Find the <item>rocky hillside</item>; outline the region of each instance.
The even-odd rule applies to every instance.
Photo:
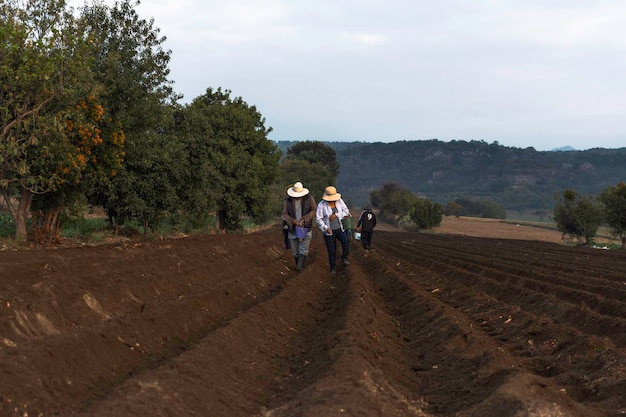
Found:
[[[365,204],[368,200],[370,191],[379,188],[386,182],[394,182],[419,194],[441,203],[460,198],[489,198],[501,204],[508,210],[552,210],[554,203],[554,194],[569,188],[581,193],[596,195],[604,188],[626,180],[626,148],[614,149],[603,149],[599,148],[582,151],[552,152],[538,151],[530,147],[525,149],[501,146],[497,143],[489,144],[483,141],[450,141],[429,140],[425,141],[402,141],[390,143],[338,142],[328,142],[336,151],[340,169],[337,185],[343,194],[355,205]],[[286,149],[295,142],[279,142],[279,148]]]

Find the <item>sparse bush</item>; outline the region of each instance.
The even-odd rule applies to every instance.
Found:
[[[604,214],[597,201],[590,196],[584,196],[577,193],[573,190],[569,189],[560,194],[555,195],[556,203],[554,209],[554,218],[557,224],[558,230],[562,233],[564,237],[575,238],[581,243],[584,237],[584,245],[591,245],[599,227],[604,219]]]
[[[443,207],[438,203],[434,203],[430,200],[425,198],[420,198],[415,201],[412,207],[409,215],[411,220],[417,225],[419,229],[431,229],[441,224],[442,218],[444,211]]]
[[[84,237],[88,237],[96,233],[109,229],[109,225],[107,219],[97,218],[74,218],[64,221],[62,225],[61,236],[75,238]]]

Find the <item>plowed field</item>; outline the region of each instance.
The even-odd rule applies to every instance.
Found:
[[[321,234],[315,232],[305,271],[295,272],[292,254],[283,248],[279,228],[243,235],[219,235],[102,246],[0,252],[0,416],[315,416],[473,416],[480,417],[547,416],[589,417],[626,415],[626,252],[573,247],[542,241],[386,231],[376,231],[371,252],[352,242],[351,264],[330,276]]]

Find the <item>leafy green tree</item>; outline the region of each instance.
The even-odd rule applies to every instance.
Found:
[[[26,220],[29,216],[34,195],[55,191],[65,184],[82,182],[87,171],[98,172],[101,161],[97,157],[102,143],[110,143],[114,129],[108,129],[104,109],[98,95],[98,86],[94,83],[89,64],[93,49],[87,37],[64,0],[34,0],[30,1],[8,0],[0,3],[0,116],[1,120],[0,143],[0,189],[16,222],[16,240],[24,240],[27,234]],[[102,167],[103,171],[111,171],[110,167]],[[117,154],[112,159],[117,160]]]
[[[482,212],[482,218],[502,219],[506,219],[506,210],[502,205],[495,202],[491,200],[487,200],[482,202],[483,211]]]
[[[577,206],[577,213],[581,223],[586,245],[591,245],[593,242],[593,238],[597,235],[597,231],[600,225],[604,222],[605,216],[602,208],[595,197],[589,196],[582,196]]]
[[[305,160],[313,164],[318,164],[327,168],[333,178],[333,181],[327,183],[327,185],[333,184],[339,173],[339,166],[337,159],[336,151],[331,147],[319,141],[303,141],[295,144],[288,149],[286,157],[288,159],[295,157],[297,159]]]
[[[280,195],[284,196],[285,190],[294,183],[298,181],[302,182],[310,191],[317,202],[321,199],[324,190],[327,186],[336,184],[337,175],[334,172],[337,165],[337,161],[333,159],[334,151],[320,142],[309,142],[306,148],[311,150],[308,154],[296,151],[296,152],[289,148],[286,156],[281,163],[279,173],[279,183],[285,188]],[[312,155],[323,155],[325,158],[313,158]],[[294,147],[303,143],[295,144]],[[323,148],[329,148],[324,151]]]
[[[280,194],[285,196],[285,190],[296,182],[299,181],[303,183],[305,187],[309,189],[312,196],[318,201],[321,199],[324,190],[327,186],[335,184],[335,178],[325,166],[318,164],[309,162],[305,160],[291,159],[285,159],[280,165],[280,172],[281,184],[286,185]]]
[[[173,133],[179,136],[185,147],[187,158],[186,164],[189,168],[182,184],[180,184],[185,214],[190,219],[198,226],[207,223],[217,210],[217,203],[219,196],[223,189],[221,185],[223,178],[214,161],[213,149],[211,145],[211,138],[213,130],[212,120],[208,109],[203,109],[201,104],[197,104],[178,107],[174,114],[174,124]],[[225,156],[219,156],[221,160]]]
[[[110,8],[100,2],[87,3],[82,9],[81,20],[96,51],[93,62],[93,70],[103,88],[101,96],[113,119],[120,123],[128,139],[132,141],[135,134],[143,134],[147,131],[162,131],[171,108],[181,96],[173,92],[173,81],[169,80],[171,51],[164,49],[163,43],[168,39],[161,34],[153,19],[149,20],[140,18],[135,8],[141,3],[137,0],[118,0]]]
[[[230,230],[240,229],[242,216],[248,216],[257,221],[264,221],[269,217],[271,210],[271,200],[269,196],[269,190],[278,173],[278,163],[281,153],[274,143],[267,137],[272,128],[265,128],[265,120],[255,107],[247,104],[241,97],[230,98],[230,90],[213,89],[209,88],[204,95],[197,97],[187,106],[176,114],[177,130],[184,136],[192,170],[188,181],[195,193],[207,196],[196,209],[200,207],[208,208],[213,206],[217,209],[218,227]]]
[[[590,245],[597,232],[598,229],[603,220],[603,213],[601,208],[592,197],[580,195],[573,190],[569,189],[560,194],[555,195],[556,203],[554,209],[554,218],[557,224],[558,230],[565,236],[575,238],[580,242],[584,239],[585,245]]]
[[[103,108],[93,96],[78,104],[72,112],[64,115],[62,134],[47,133],[44,137],[48,145],[43,148],[43,152],[34,154],[38,157],[40,167],[46,167],[48,172],[57,171],[61,180],[51,192],[36,194],[33,199],[33,217],[39,240],[53,240],[59,237],[61,213],[66,208],[75,212],[77,205],[84,205],[86,201],[86,192],[97,182],[110,180],[120,169],[124,152],[124,135],[115,124],[110,122]]]
[[[458,218],[460,217],[462,212],[463,208],[460,204],[454,201],[449,201],[446,205],[444,210],[444,214],[447,216],[453,215]]]
[[[565,236],[580,238],[583,234],[582,227],[576,215],[576,201],[579,195],[573,190],[566,190],[561,194],[556,194],[555,197],[554,217],[558,230]]]
[[[107,110],[106,120],[122,133],[113,138],[117,147],[125,141],[134,143],[129,148],[138,155],[128,155],[133,161],[155,155],[157,161],[163,158],[149,149],[142,149],[141,145],[149,145],[146,135],[162,130],[172,103],[178,98],[173,92],[171,82],[167,78],[170,53],[161,47],[166,38],[159,36],[159,29],[154,26],[154,22],[138,18],[135,8],[139,1],[122,0],[109,7],[99,2],[93,2],[82,7],[79,23],[91,48],[89,62],[94,84],[97,88],[99,100]],[[87,194],[91,203],[105,207],[114,212],[122,212],[130,206],[136,206],[136,199],[129,201],[120,200],[120,194],[113,195],[109,176],[99,175],[84,176],[80,183],[65,183],[59,193],[63,198],[42,198],[44,217],[41,222],[46,226],[52,223],[53,216],[74,199],[84,199]],[[138,179],[142,172],[133,173],[132,169],[141,167],[146,164],[130,164],[120,169],[109,170]],[[109,155],[101,150],[99,162],[115,162],[119,166],[123,161],[119,152],[115,154],[109,149]],[[128,184],[133,183],[119,178],[116,183]],[[121,205],[117,211],[111,201],[116,201]],[[155,201],[152,206],[158,212],[159,202]],[[143,194],[145,190],[138,190],[136,195]],[[145,209],[140,220],[144,221]],[[110,213],[109,218],[116,217]]]
[[[430,200],[425,198],[417,198],[410,209],[409,214],[410,219],[417,225],[419,229],[432,229],[433,227],[440,226],[444,210],[440,203],[434,203]]]
[[[459,198],[453,201],[461,207],[461,214],[467,216],[471,216],[487,218],[493,218],[502,219],[506,218],[506,210],[501,204],[497,203],[490,199],[485,200],[479,199]]]
[[[612,233],[620,238],[623,250],[626,246],[626,184],[622,181],[612,187],[610,186],[604,189],[598,198],[604,204],[606,220],[610,228]]]
[[[395,183],[385,183],[380,190],[375,190],[370,193],[370,200],[373,208],[379,209],[379,216],[383,219],[390,221],[396,221],[400,218],[409,214],[417,198],[411,191],[401,187]]]
[[[128,157],[122,170],[110,183],[109,198],[104,207],[111,218],[112,224],[121,225],[131,220],[136,220],[142,223],[144,234],[159,224],[160,219],[165,215],[175,213],[181,208],[182,200],[179,188],[184,182],[188,170],[186,149],[182,141],[172,139],[167,135],[150,132],[143,135],[138,135],[128,146]]]
[[[165,143],[176,135],[156,136],[172,126],[172,114],[175,103],[179,96],[173,92],[172,83],[168,78],[171,51],[162,48],[166,38],[160,35],[160,29],[154,25],[154,20],[146,20],[139,17],[136,10],[139,1],[122,0],[109,7],[99,2],[88,3],[82,8],[81,21],[96,51],[94,55],[91,68],[99,84],[103,86],[100,95],[113,120],[117,122],[124,133],[127,147],[125,158],[130,162],[119,170],[120,177],[113,182],[121,188],[117,191],[110,181],[94,181],[88,194],[91,205],[105,207],[111,220],[115,219],[117,223],[135,218],[145,224],[154,222],[156,218],[168,205],[160,199],[175,199],[177,195],[165,196],[154,194],[150,190],[159,188],[168,189],[167,179],[161,178],[158,183],[147,184],[141,178],[149,170],[149,177],[153,175],[158,163],[168,160],[176,164],[186,164],[187,160],[174,160],[169,157],[178,145]],[[164,154],[159,154],[159,150],[152,149],[155,143],[159,143]],[[163,169],[177,172],[179,168],[171,166]],[[131,190],[131,186],[148,188]],[[151,202],[149,197],[153,195],[156,200]],[[145,204],[145,209],[139,209],[140,204]],[[150,207],[154,207],[154,213],[150,213]]]

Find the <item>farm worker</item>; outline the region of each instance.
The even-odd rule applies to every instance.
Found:
[[[315,215],[317,206],[314,198],[309,194],[309,190],[303,187],[302,182],[297,182],[287,189],[287,196],[284,201],[283,210],[283,217],[288,226],[288,237],[293,255],[296,263],[296,269],[300,272],[304,267],[304,263],[309,251],[309,248],[312,237],[312,231],[313,219]],[[302,227],[306,229],[304,237],[299,238],[296,234],[296,227]]]
[[[328,186],[325,190],[321,201],[317,208],[316,219],[318,227],[322,230],[326,248],[328,253],[331,274],[336,273],[336,241],[339,240],[342,247],[342,261],[344,266],[349,265],[348,257],[349,255],[349,240],[342,223],[343,218],[351,216],[349,209],[334,186]]]
[[[367,206],[362,212],[357,223],[357,231],[361,233],[361,241],[364,249],[369,250],[371,246],[371,241],[373,234],[374,227],[376,226],[376,216],[372,209]]]

